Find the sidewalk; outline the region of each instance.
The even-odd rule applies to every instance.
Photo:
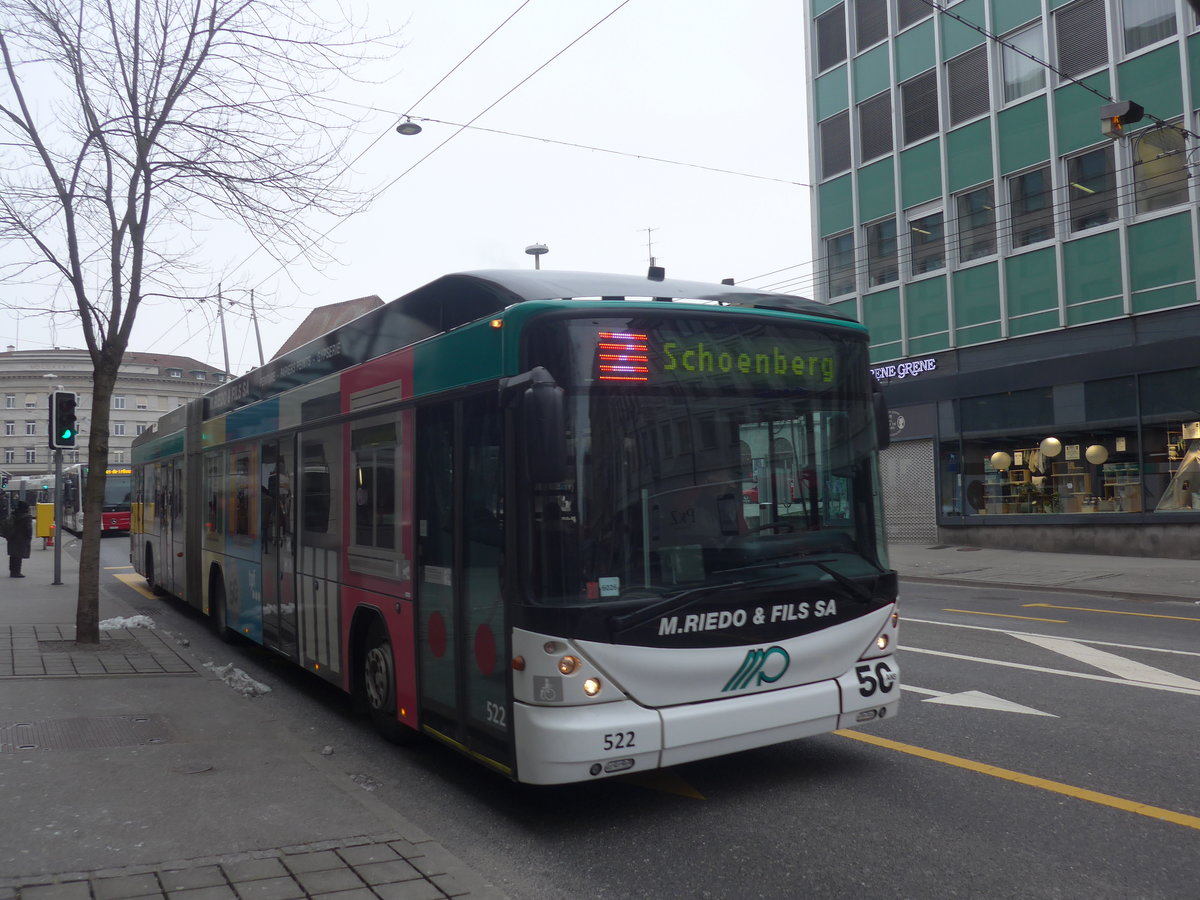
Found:
[[[99,649],[78,650],[73,643],[78,565],[64,546],[61,585],[53,585],[53,551],[36,546],[18,581],[0,572],[0,792],[0,900],[211,900],[325,898],[344,900],[439,900],[452,897],[497,898],[504,896],[399,813],[353,782],[337,765],[273,720],[266,705],[235,691],[167,633],[136,627],[105,630]],[[101,589],[101,620],[138,614],[116,591]]]
[[[900,575],[902,590],[905,583],[934,582],[964,585],[984,584],[1106,596],[1125,599],[1200,603],[1200,561],[1055,553],[902,543],[889,544],[890,563]]]

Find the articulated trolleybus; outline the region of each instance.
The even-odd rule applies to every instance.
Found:
[[[731,286],[629,276],[531,270],[454,273],[389,303],[168,414],[134,442],[133,560],[149,583],[212,615],[216,628],[257,641],[352,694],[390,738],[423,731],[522,783],[565,783],[660,767],[804,737],[893,716],[898,702],[896,574],[887,567],[877,463],[887,416],[869,371],[865,329],[812,301]]]

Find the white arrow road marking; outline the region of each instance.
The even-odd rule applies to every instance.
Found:
[[[902,652],[924,654],[965,661],[973,662],[1080,679],[1096,681],[1196,696],[1200,696],[1200,689],[1182,687],[1129,680],[1110,676],[1061,670],[1040,666],[1031,665],[1002,660],[991,659],[922,648],[918,648],[903,643],[898,649]]]
[[[1027,634],[1015,634],[1019,639],[1094,667],[1127,680],[1167,686],[1200,689],[1200,682],[1147,665],[1071,640]]]
[[[929,699],[924,702],[967,707],[1051,717],[1059,716],[1041,711],[978,691],[970,691],[951,693],[922,688],[901,683],[902,690],[929,695]]]

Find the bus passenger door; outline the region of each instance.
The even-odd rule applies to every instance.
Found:
[[[263,620],[263,641],[265,646],[272,648],[293,659],[297,656],[297,638],[294,572],[295,534],[293,485],[295,472],[293,447],[290,441],[264,443],[261,452],[261,471],[260,538],[262,546]]]
[[[509,651],[506,619],[500,590],[504,518],[499,415],[494,396],[482,396],[417,412],[418,532],[417,610],[422,717],[424,724],[505,770],[512,765],[507,680]]]

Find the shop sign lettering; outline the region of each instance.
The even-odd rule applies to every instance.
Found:
[[[915,377],[924,373],[936,371],[937,367],[937,358],[926,358],[871,368],[872,375],[880,382],[895,379],[903,379],[907,377]]]

